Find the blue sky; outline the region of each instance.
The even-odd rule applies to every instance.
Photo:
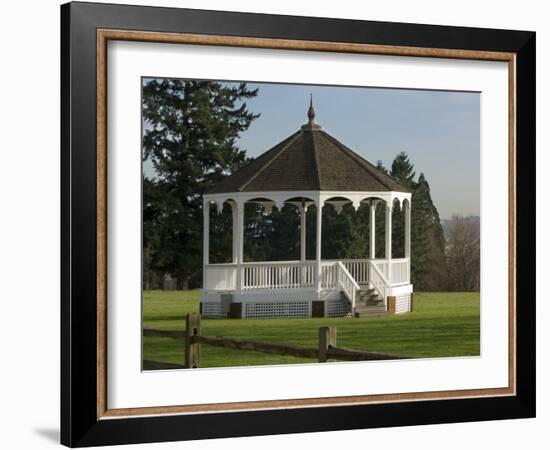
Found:
[[[405,151],[414,165],[417,177],[422,171],[430,184],[433,200],[442,218],[449,218],[454,214],[479,215],[480,203],[480,93],[463,92],[323,86],[253,83],[249,83],[250,88],[259,88],[258,96],[247,101],[248,109],[261,115],[239,139],[239,146],[247,151],[250,156],[256,157],[297,130],[307,119],[306,114],[311,93],[313,98],[317,121],[326,131],[374,164],[380,159],[388,169],[394,157],[401,151]]]
[[[248,101],[249,109],[262,114],[241,137],[239,143],[252,156],[257,156],[298,129],[307,119],[306,115],[310,92],[313,96],[317,122],[329,133],[374,164],[380,159],[388,169],[394,157],[401,151],[405,151],[414,165],[417,177],[422,171],[430,184],[433,200],[442,218],[449,218],[456,213],[464,215],[480,215],[480,93],[351,87],[313,86],[274,84],[248,84],[252,88],[259,87],[258,97]]]

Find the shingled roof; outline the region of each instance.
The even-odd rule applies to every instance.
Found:
[[[211,188],[207,193],[290,191],[387,191],[410,192],[391,177],[376,167],[323,130],[315,121],[315,113],[311,103],[308,113],[309,121],[299,130]]]

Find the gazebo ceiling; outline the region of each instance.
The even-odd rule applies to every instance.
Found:
[[[299,130],[211,188],[206,194],[242,192],[301,191],[381,191],[410,192],[391,177],[382,171],[324,131],[315,122],[315,113],[311,104],[308,113],[309,121]]]

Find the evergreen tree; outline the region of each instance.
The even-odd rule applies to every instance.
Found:
[[[271,217],[271,227],[268,232],[268,242],[270,246],[270,255],[268,260],[277,261],[295,261],[300,259],[300,216],[299,209],[295,206],[286,204],[281,210],[274,208]]]
[[[414,165],[410,163],[408,156],[405,152],[400,152],[393,161],[390,174],[403,186],[410,189],[414,187],[414,180],[415,174],[414,169]]]
[[[415,174],[414,169],[414,165],[410,163],[408,156],[405,152],[400,152],[395,158],[392,163],[390,174],[393,177],[403,186],[414,192],[415,185],[414,180]],[[393,208],[392,217],[392,257],[401,258],[405,256],[404,240],[405,236],[404,223],[404,212],[401,204],[395,203]]]
[[[219,213],[216,207],[210,207],[209,228],[210,234],[209,257],[209,261],[214,264],[219,263],[228,263],[232,261],[233,240],[232,236],[233,222],[232,208],[229,204],[224,203],[222,211]]]
[[[151,222],[143,228],[154,226],[158,236],[154,251],[154,266],[177,277],[181,288],[186,288],[190,276],[200,276],[202,256],[202,194],[215,183],[244,164],[246,160],[244,151],[237,146],[236,139],[258,117],[247,109],[246,100],[257,96],[257,90],[250,90],[244,82],[233,86],[210,81],[166,79],[148,79],[143,84],[143,114],[145,132],[143,138],[143,159],[151,162],[156,175],[154,179],[146,181],[151,184],[148,189],[144,189],[144,205],[155,203],[157,209],[151,217],[143,217]],[[227,219],[227,213],[219,219]]]
[[[307,209],[306,216],[306,260],[314,260],[316,257],[316,221],[317,209],[315,206],[311,206]],[[323,253],[323,256],[326,260],[326,257]]]
[[[423,173],[414,181],[415,176],[414,167],[405,152],[400,152],[392,163],[390,174],[401,184],[412,192],[411,205],[411,281],[418,290],[441,290],[447,288],[447,272],[445,254],[445,240],[438,212],[432,200],[429,185]],[[392,258],[404,257],[404,212],[397,202],[393,205],[392,220]],[[385,257],[385,212],[383,205],[377,209],[377,222],[376,231],[377,249],[376,256],[380,258]]]
[[[365,259],[369,257],[370,245],[369,233],[370,233],[369,223],[370,205],[361,205],[356,211],[351,205],[349,208],[347,218],[350,223],[349,232],[349,238],[348,247],[346,251],[347,258],[356,259]]]
[[[377,163],[376,167],[380,170],[384,172],[385,173],[389,173],[383,164],[382,160],[378,160]]]
[[[447,285],[447,275],[445,253],[444,254],[445,242],[438,212],[431,198],[429,183],[422,172],[413,190],[411,216],[411,252],[412,256],[411,265],[411,272],[412,282],[417,285],[420,290],[438,290],[445,289]]]
[[[245,262],[262,261],[269,261],[271,256],[271,248],[270,235],[273,228],[272,215],[267,213],[264,207],[256,203],[247,203],[245,205],[243,253],[243,257]]]
[[[158,253],[160,238],[158,230],[161,217],[161,211],[159,207],[159,197],[154,187],[154,183],[148,178],[144,176],[143,183],[143,196],[144,200],[143,205],[143,289],[157,289],[161,288],[157,273],[162,269],[161,265],[160,256]]]
[[[322,210],[322,255],[323,259],[335,259],[342,258],[348,248],[350,236],[350,228],[351,220],[348,220],[347,216],[349,213],[347,207],[338,214],[335,208],[331,205],[325,204]]]
[[[356,211],[351,204],[346,204],[339,214],[334,207],[327,205],[323,208],[323,231],[322,254],[324,259],[366,258],[368,254],[368,215],[366,223],[364,220],[364,215],[359,216],[359,212],[367,208],[360,208]]]
[[[385,223],[386,219],[386,206],[384,202],[378,202],[375,213],[375,258],[385,258],[385,240],[386,228]]]

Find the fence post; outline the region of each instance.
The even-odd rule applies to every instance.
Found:
[[[319,340],[318,359],[320,363],[327,362],[327,352],[330,347],[336,347],[337,339],[337,331],[336,327],[319,327]]]
[[[193,336],[201,336],[201,318],[199,313],[189,313],[186,318],[185,343],[185,359],[184,368],[198,368],[200,363],[200,343],[193,340]]]

